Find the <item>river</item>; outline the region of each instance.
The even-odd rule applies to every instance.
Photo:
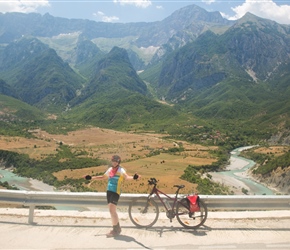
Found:
[[[209,173],[212,175],[214,181],[216,181],[228,186],[232,187],[236,195],[237,194],[244,194],[242,190],[247,190],[247,194],[252,195],[274,195],[275,193],[274,191],[268,188],[262,184],[256,181],[248,174],[248,170],[255,165],[255,162],[240,156],[239,155],[241,151],[254,147],[255,146],[248,146],[246,147],[241,147],[236,149],[231,152],[230,163],[226,166],[226,170],[221,172],[213,172]]]
[[[14,186],[21,190],[32,191],[54,191],[54,187],[37,180],[30,178],[22,177],[18,176],[11,171],[7,169],[0,169],[0,181],[3,182],[7,181],[10,184],[8,185]]]

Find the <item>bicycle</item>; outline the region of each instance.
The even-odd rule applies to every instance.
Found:
[[[161,203],[164,207],[166,212],[166,216],[170,219],[170,222],[176,217],[178,221],[183,227],[191,229],[195,229],[203,225],[206,221],[208,212],[206,204],[200,199],[198,195],[190,196],[189,195],[182,198],[178,198],[179,191],[186,186],[182,185],[174,185],[177,189],[174,197],[169,196],[157,188],[157,182],[158,182],[155,178],[151,178],[147,181],[149,185],[154,185],[150,193],[147,197],[137,197],[130,203],[128,213],[129,211],[129,217],[132,223],[139,228],[148,228],[153,226],[157,221],[159,217],[159,207],[154,199],[154,195]],[[192,210],[191,204],[188,197],[193,197],[197,198],[197,207]],[[166,198],[164,201],[160,195],[161,194],[166,197],[171,201],[172,205],[168,204]]]

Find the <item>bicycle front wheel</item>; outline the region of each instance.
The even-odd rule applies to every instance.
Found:
[[[176,212],[176,216],[178,221],[183,227],[193,229],[197,228],[203,225],[205,222],[207,218],[207,213],[208,213],[206,204],[201,200],[199,200],[199,202],[200,210],[196,212],[192,213],[190,211],[187,198],[183,198],[177,203]]]
[[[140,197],[135,199],[130,203],[128,213],[129,211],[129,217],[133,224],[138,227],[141,228],[151,227],[155,224],[158,219],[159,215],[159,209],[157,204],[152,198],[144,197]]]

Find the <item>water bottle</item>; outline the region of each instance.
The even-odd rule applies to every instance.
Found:
[[[171,209],[171,205],[169,203],[167,199],[163,199],[163,201],[167,209],[170,210]]]

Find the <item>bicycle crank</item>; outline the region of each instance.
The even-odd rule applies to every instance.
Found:
[[[173,210],[171,210],[173,209],[169,210],[166,212],[166,216],[170,219],[171,219],[175,218],[175,214]]]

